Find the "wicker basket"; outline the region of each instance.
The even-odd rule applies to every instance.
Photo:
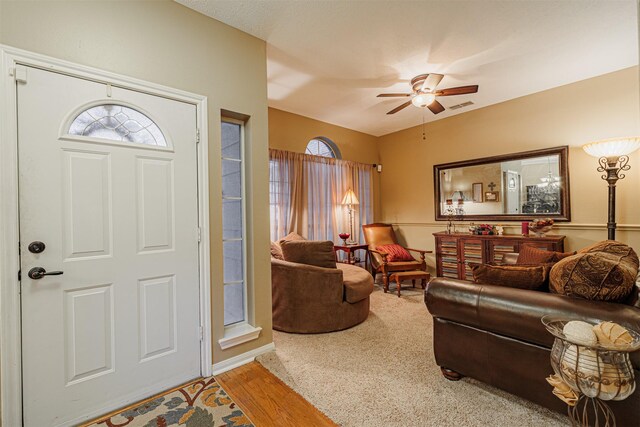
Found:
[[[604,401],[613,400],[623,400],[633,393],[635,389],[634,370],[630,361],[629,353],[640,349],[640,334],[634,330],[625,326],[633,338],[632,343],[625,345],[605,345],[599,344],[585,345],[567,338],[563,333],[563,329],[566,323],[573,319],[560,318],[551,316],[544,316],[541,320],[547,329],[555,338],[551,353],[551,364],[555,372],[559,376],[576,392],[591,398],[597,398]],[[601,322],[586,321],[594,326]]]

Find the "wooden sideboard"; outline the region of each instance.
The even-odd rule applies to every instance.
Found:
[[[453,233],[439,232],[434,234],[436,242],[436,273],[438,277],[447,277],[465,280],[473,280],[472,270],[468,267],[469,262],[477,263],[500,262],[505,253],[519,252],[521,246],[527,245],[546,250],[564,252],[564,235],[549,235],[542,237],[526,237],[518,235],[473,235],[466,233]]]

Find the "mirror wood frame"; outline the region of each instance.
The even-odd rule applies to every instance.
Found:
[[[441,204],[440,179],[441,171],[448,169],[525,159],[544,156],[555,155],[559,155],[559,175],[561,179],[560,194],[561,206],[560,213],[556,214],[550,214],[546,213],[538,214],[474,214],[462,216],[462,221],[526,221],[538,218],[551,218],[555,221],[571,221],[570,196],[570,186],[568,164],[568,158],[569,146],[561,146],[550,148],[509,154],[434,165],[433,169],[434,177],[434,199],[435,221],[446,221],[450,219],[441,212]]]

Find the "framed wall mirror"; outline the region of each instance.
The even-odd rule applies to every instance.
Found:
[[[568,146],[552,148],[436,165],[434,166],[435,202],[435,220],[449,220],[452,216],[461,221],[521,221],[536,218],[551,218],[557,221],[570,221],[570,208],[568,158]]]

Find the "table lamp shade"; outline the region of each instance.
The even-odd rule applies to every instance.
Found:
[[[613,157],[625,156],[635,151],[640,148],[640,137],[630,137],[626,138],[613,138],[589,143],[583,146],[584,151],[591,156],[599,158],[604,157],[608,158]]]
[[[360,203],[359,202],[353,190],[352,189],[348,189],[342,201],[343,206],[344,205],[357,205]]]

